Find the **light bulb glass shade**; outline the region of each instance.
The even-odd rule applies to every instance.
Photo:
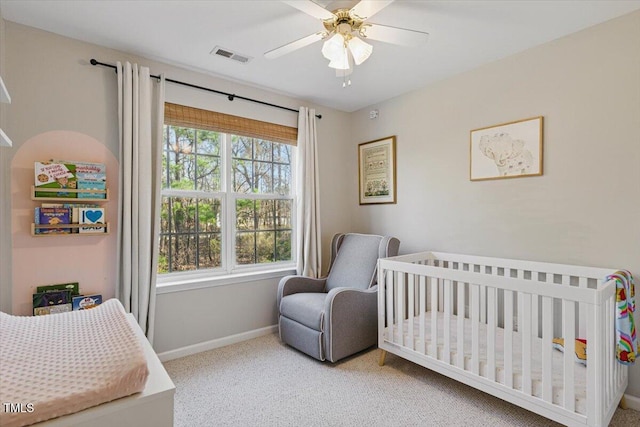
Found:
[[[339,57],[334,59],[329,62],[329,67],[339,70],[346,70],[350,68],[352,61],[350,57],[349,51],[344,46]]]
[[[349,40],[348,45],[349,50],[353,56],[355,64],[359,65],[365,61],[372,54],[373,46],[365,42],[361,39],[357,37],[354,37]]]
[[[339,59],[341,60],[336,60],[332,61],[329,63],[329,67],[332,68],[339,70],[348,70],[350,67],[347,55],[345,54],[344,58]]]
[[[339,60],[344,54],[345,47],[344,44],[344,38],[341,34],[337,33],[324,42],[322,49],[322,53],[325,58],[331,61]]]

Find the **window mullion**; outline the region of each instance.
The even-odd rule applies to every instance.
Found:
[[[224,237],[223,246],[223,266],[229,274],[235,266],[235,248],[236,208],[236,198],[232,188],[233,179],[232,154],[232,145],[231,136],[227,134],[223,134],[224,160],[224,183],[223,192],[225,203],[225,217],[223,221],[223,233]]]

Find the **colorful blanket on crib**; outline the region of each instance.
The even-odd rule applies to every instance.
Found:
[[[629,271],[624,270],[620,270],[611,275],[607,276],[607,281],[612,279],[616,281],[616,356],[619,362],[623,364],[634,364],[636,356],[640,356],[638,352],[638,346],[634,319],[635,303],[635,294],[633,277]]]

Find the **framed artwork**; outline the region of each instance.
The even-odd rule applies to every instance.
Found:
[[[359,173],[359,201],[360,205],[371,204],[392,204],[396,203],[396,150],[395,148],[396,136],[391,136],[385,138],[359,144],[358,149]]]
[[[530,118],[473,130],[470,136],[470,180],[474,181],[506,178],[510,178],[543,175],[543,116]]]

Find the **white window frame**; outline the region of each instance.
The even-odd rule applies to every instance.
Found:
[[[295,145],[291,145],[291,173],[290,194],[284,196],[276,193],[263,194],[231,192],[231,188],[233,168],[231,134],[218,132],[221,137],[221,192],[205,192],[194,190],[161,189],[161,196],[176,197],[219,198],[221,202],[221,236],[222,240],[221,249],[221,266],[216,268],[201,269],[189,271],[162,273],[157,274],[157,283],[159,287],[174,285],[189,289],[212,286],[217,283],[205,284],[212,279],[222,279],[218,284],[229,284],[235,282],[242,277],[252,280],[259,280],[263,278],[275,277],[294,272],[296,267],[297,239],[296,219],[297,215],[297,196],[296,192],[297,184],[296,168],[297,154]],[[237,199],[291,200],[291,254],[292,260],[268,263],[244,265],[236,264],[236,203]],[[165,148],[163,144],[163,153]]]

